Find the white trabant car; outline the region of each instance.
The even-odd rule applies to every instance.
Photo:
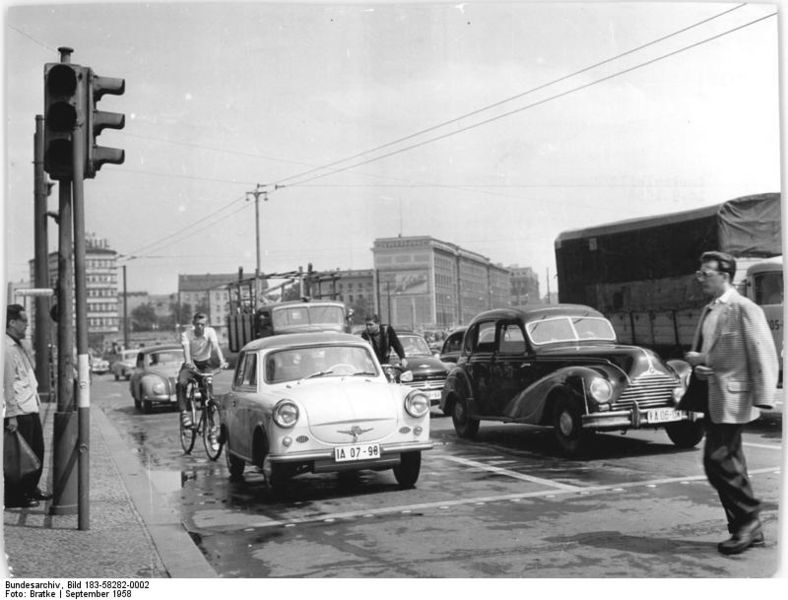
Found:
[[[247,463],[261,468],[270,486],[276,487],[298,473],[393,469],[396,480],[401,488],[413,488],[419,476],[422,451],[430,449],[430,401],[420,390],[388,382],[368,343],[357,336],[343,333],[322,332],[278,335],[251,341],[240,351],[231,390],[219,398],[222,427],[221,442],[225,443],[225,454],[231,477],[240,479]]]

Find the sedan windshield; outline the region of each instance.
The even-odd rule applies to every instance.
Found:
[[[582,340],[615,341],[616,335],[610,322],[606,319],[598,317],[568,316],[562,316],[528,323],[526,327],[530,340],[536,345],[559,342],[573,342]]]
[[[423,337],[415,335],[400,335],[399,337],[406,357],[415,356],[431,356],[432,354],[426,341]]]
[[[369,349],[357,346],[316,346],[284,349],[272,352],[265,358],[265,382],[271,384],[302,379],[312,377],[329,376],[366,375],[378,376],[379,372],[374,359]]]

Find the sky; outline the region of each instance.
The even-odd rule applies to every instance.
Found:
[[[504,265],[531,266],[539,277],[541,293],[556,287],[554,240],[563,231],[622,220],[706,206],[744,195],[780,191],[778,20],[775,4],[697,3],[534,3],[489,1],[461,3],[286,3],[5,4],[3,40],[5,86],[4,259],[7,281],[27,280],[33,249],[33,138],[35,115],[43,113],[43,69],[46,62],[59,62],[58,46],[72,46],[71,62],[126,81],[125,95],[101,99],[100,108],[126,114],[126,128],[102,133],[100,143],[125,149],[124,165],[105,165],[95,179],[85,181],[86,230],[108,240],[127,266],[128,290],[160,294],[176,292],[178,274],[255,272],[256,260],[255,200],[247,193],[260,188],[260,262],[263,273],[282,273],[312,263],[316,270],[372,268],[372,244],[377,237],[426,235],[462,246]],[[57,248],[57,226],[50,220],[50,250]],[[49,210],[57,210],[57,190],[49,199]]]

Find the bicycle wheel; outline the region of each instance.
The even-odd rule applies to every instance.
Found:
[[[185,454],[190,454],[195,444],[197,433],[197,416],[195,407],[194,390],[193,386],[190,386],[188,393],[187,391],[192,417],[192,427],[185,427],[179,413],[180,431],[180,441]]]
[[[202,433],[205,450],[207,455],[210,460],[215,461],[220,457],[222,450],[223,444],[220,440],[221,427],[218,406],[211,398],[205,404],[203,411],[203,424]]]

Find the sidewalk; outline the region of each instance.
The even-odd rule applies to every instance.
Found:
[[[152,483],[140,462],[99,407],[92,406],[90,412],[90,464],[88,530],[78,530],[78,515],[49,515],[49,502],[41,502],[39,507],[31,509],[4,509],[4,529],[5,575],[9,577],[33,578],[159,578],[216,577],[216,573],[206,560],[181,524],[177,512],[168,506],[165,498]],[[41,411],[46,453],[41,489],[52,490],[52,441],[55,403],[45,403]]]

